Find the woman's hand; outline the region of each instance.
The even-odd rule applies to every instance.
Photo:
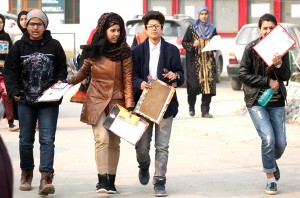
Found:
[[[199,46],[199,42],[200,44],[199,40],[195,40],[193,44],[193,47],[195,47]]]

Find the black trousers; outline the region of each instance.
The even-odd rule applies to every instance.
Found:
[[[208,113],[210,109],[210,105],[212,96],[211,94],[202,94],[201,105],[201,112],[204,113]],[[197,97],[197,94],[195,93],[190,93],[192,92],[188,93],[188,98],[189,110],[195,110],[195,105]]]

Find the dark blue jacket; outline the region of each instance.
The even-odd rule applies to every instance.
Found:
[[[167,42],[161,37],[161,42],[160,55],[157,70],[157,77],[158,79],[167,83],[171,85],[172,83],[168,82],[163,78],[162,74],[164,73],[163,68],[165,68],[169,71],[175,72],[181,77],[177,81],[177,87],[181,86],[184,82],[184,73],[180,58],[179,50],[176,46]],[[141,88],[141,84],[143,81],[147,81],[147,77],[149,74],[149,62],[150,58],[149,45],[149,39],[146,39],[144,42],[134,47],[132,52],[133,58],[133,65],[134,69],[133,78],[133,82],[135,98],[135,102],[137,102],[142,92]],[[171,116],[175,117],[178,112],[178,108],[179,104],[177,98],[176,91],[170,103],[164,116],[165,119]]]

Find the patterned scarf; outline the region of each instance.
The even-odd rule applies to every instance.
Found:
[[[198,18],[192,25],[199,37],[200,37],[206,40],[209,39],[210,39],[211,35],[212,35],[215,28],[215,26],[214,25],[210,23],[210,18],[208,15],[208,19],[204,22],[202,22],[199,18],[200,13],[204,10],[205,10],[209,13],[207,6],[202,6],[198,9],[197,14]]]
[[[96,56],[98,54],[102,55],[106,57],[112,61],[118,61],[122,60],[131,56],[131,50],[129,46],[126,42],[126,34],[124,22],[122,18],[117,14],[112,12],[110,13],[105,13],[99,18],[97,27],[91,45],[86,45],[80,46],[83,50],[82,54],[83,58],[88,58]],[[117,42],[115,43],[111,43],[107,40],[106,33],[107,29],[116,24],[120,26],[120,35]]]

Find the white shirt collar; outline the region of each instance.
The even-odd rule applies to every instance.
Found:
[[[159,42],[157,45],[154,45],[149,39],[149,47],[150,51],[157,49],[160,49],[161,43],[161,38]]]

